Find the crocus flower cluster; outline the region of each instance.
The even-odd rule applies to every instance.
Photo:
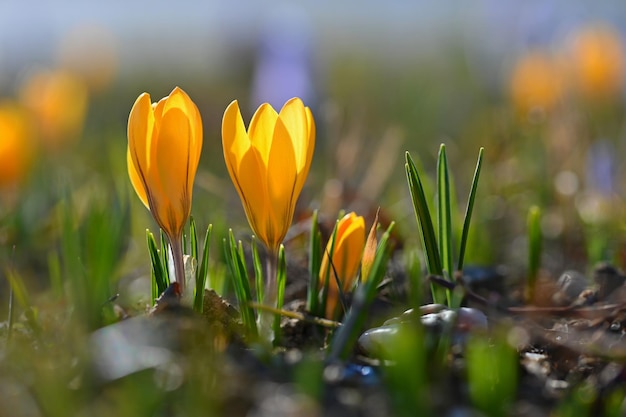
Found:
[[[278,113],[268,104],[261,105],[254,115],[247,131],[244,125],[237,101],[233,101],[225,111],[222,127],[223,150],[228,171],[242,201],[247,218],[254,232],[274,258],[292,222],[297,199],[302,189],[310,167],[315,143],[315,127],[311,111],[297,98],[292,98]],[[157,103],[152,103],[148,93],[139,95],[131,111],[128,124],[128,145],[127,158],[130,180],[139,197],[167,236],[173,253],[176,276],[182,291],[184,287],[181,241],[183,228],[190,214],[193,183],[202,147],[202,123],[198,109],[185,92],[178,87]],[[268,280],[272,283],[276,278],[269,275]]]

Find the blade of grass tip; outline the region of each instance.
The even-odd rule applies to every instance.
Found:
[[[528,232],[528,243],[529,265],[527,295],[528,299],[532,300],[534,296],[534,291],[539,272],[541,258],[542,244],[541,229],[540,225],[541,217],[541,212],[540,208],[536,206],[533,206],[529,209],[527,222]]]
[[[315,210],[311,219],[311,226],[309,248],[309,284],[307,294],[307,311],[314,315],[318,315],[319,297],[319,274],[321,266],[322,255],[321,240],[321,234],[319,230],[318,219],[318,211]]]
[[[146,230],[146,236],[148,249],[151,261],[152,268],[151,269],[154,275],[154,280],[156,284],[156,289],[157,293],[155,297],[153,297],[153,304],[156,298],[166,290],[169,285],[163,269],[163,261],[157,247],[156,241],[153,234],[148,230]]]
[[[197,270],[196,283],[196,293],[194,299],[194,310],[200,313],[203,311],[204,297],[204,291],[208,277],[208,269],[209,253],[212,230],[212,224],[209,225],[205,234],[201,261],[199,262],[199,266]]]
[[[406,160],[405,167],[409,189],[417,221],[419,232],[424,250],[424,254],[429,274],[443,276],[441,260],[439,254],[437,240],[427,202],[419,175],[414,163],[409,153],[407,151],[405,155]],[[438,303],[445,303],[447,292],[431,282],[430,284],[433,302]]]
[[[258,249],[257,238],[253,235],[251,244],[253,260],[253,264],[255,276],[255,283],[257,299],[258,303],[262,305],[264,298],[264,283],[263,266],[259,256]]]
[[[441,256],[445,279],[452,280],[454,271],[452,251],[452,236],[450,192],[450,183],[445,145],[441,143],[438,159],[437,169],[438,173],[437,179],[438,193],[438,218],[439,240],[439,252]],[[450,295],[448,291],[448,304],[450,301]]]
[[[474,206],[477,188],[481,170],[484,150],[481,146],[479,153],[475,170],[471,186],[468,200],[465,213],[461,238],[457,268],[458,272],[463,270],[464,258],[466,250],[469,233],[469,229]]]
[[[284,246],[281,244],[279,248],[277,270],[277,296],[276,307],[279,311],[283,308],[286,283],[286,263]],[[276,315],[274,319],[273,328],[274,326],[274,343],[279,343],[281,338],[280,325],[281,319],[280,315]]]
[[[381,238],[375,259],[370,270],[370,275],[365,283],[357,287],[351,307],[347,314],[343,324],[339,329],[331,341],[330,352],[328,360],[331,362],[341,359],[345,360],[353,349],[358,337],[362,330],[367,314],[368,309],[377,294],[378,288],[387,270],[387,264],[390,253],[388,243],[394,224],[393,221]]]

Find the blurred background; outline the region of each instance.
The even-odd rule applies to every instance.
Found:
[[[442,2],[412,1],[281,2],[277,1],[166,1],[100,2],[9,0],[0,2],[0,265],[16,267],[32,286],[46,287],[51,253],[60,250],[59,206],[71,200],[78,224],[87,207],[118,202],[129,211],[128,240],[114,273],[122,277],[145,274],[149,267],[144,230],[157,228],[129,186],[126,169],[126,121],[135,98],[146,90],[155,102],[179,85],[199,106],[204,122],[204,148],[195,187],[192,213],[201,227],[214,223],[214,258],[219,258],[222,237],[229,226],[242,235],[250,235],[237,195],[227,175],[222,156],[220,130],[223,111],[233,99],[239,100],[246,122],[260,103],[268,101],[278,110],[289,97],[298,96],[313,110],[319,135],[313,166],[299,205],[298,223],[315,208],[332,221],[341,208],[369,216],[380,206],[386,219],[398,221],[398,240],[408,248],[418,244],[417,230],[404,175],[404,152],[409,150],[432,180],[440,142],[446,144],[459,207],[456,227],[461,221],[479,148],[486,148],[466,263],[478,265],[508,265],[521,276],[526,266],[526,215],[532,204],[542,208],[542,230],[545,238],[543,266],[554,275],[569,267],[587,271],[595,263],[605,259],[623,268],[626,262],[624,216],[626,137],[624,111],[626,5],[617,0],[598,2],[562,0]]]

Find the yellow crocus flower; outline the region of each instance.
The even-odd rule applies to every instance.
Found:
[[[622,91],[624,72],[626,68],[626,58],[624,52],[624,46],[618,33],[609,26],[598,25],[590,27],[576,34],[573,40],[569,56],[571,64],[570,68],[573,85],[584,97],[594,99],[605,99],[619,96]]]
[[[225,161],[231,178],[241,199],[249,223],[255,234],[265,245],[272,254],[276,254],[291,224],[297,199],[302,189],[311,164],[315,142],[315,127],[312,113],[299,98],[294,98],[286,102],[278,114],[267,102],[261,105],[253,116],[248,130],[246,130],[237,101],[233,101],[227,108],[224,114],[222,126],[222,138]]]
[[[183,228],[190,214],[193,184],[201,152],[203,139],[202,121],[198,108],[183,90],[177,87],[168,96],[153,104],[148,93],[141,94],[135,102],[131,110],[128,123],[128,143],[127,158],[129,177],[136,192],[143,203],[151,212],[155,220],[168,237],[175,260],[177,282],[184,287],[184,270],[182,256],[181,240]]]
[[[334,318],[338,300],[339,292],[337,282],[341,282],[343,292],[350,290],[354,284],[359,267],[362,258],[365,245],[365,222],[363,217],[351,212],[338,221],[336,229],[334,248],[331,262],[329,255],[333,244],[332,239],[329,241],[324,252],[319,276],[320,286],[323,287],[326,281],[326,276],[329,279],[327,301],[325,314],[327,318]]]
[[[89,95],[87,87],[83,80],[69,72],[62,70],[39,71],[30,75],[21,86],[19,92],[19,98],[22,105],[30,110],[34,116],[43,146],[50,151],[58,151],[78,139],[82,131],[89,103]]]
[[[553,56],[541,51],[532,51],[519,59],[515,65],[510,80],[510,92],[512,100],[517,109],[524,115],[534,111],[549,112],[555,107],[564,94],[563,72],[561,64]]]
[[[0,102],[0,190],[9,187],[14,187],[24,180],[31,168],[33,161],[35,152],[29,118],[26,111],[16,103],[9,101]]]

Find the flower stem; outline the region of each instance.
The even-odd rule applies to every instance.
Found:
[[[175,279],[179,286],[181,295],[184,294],[185,288],[185,276],[182,241],[180,236],[172,238],[168,237],[172,253],[172,260],[174,265]]]

